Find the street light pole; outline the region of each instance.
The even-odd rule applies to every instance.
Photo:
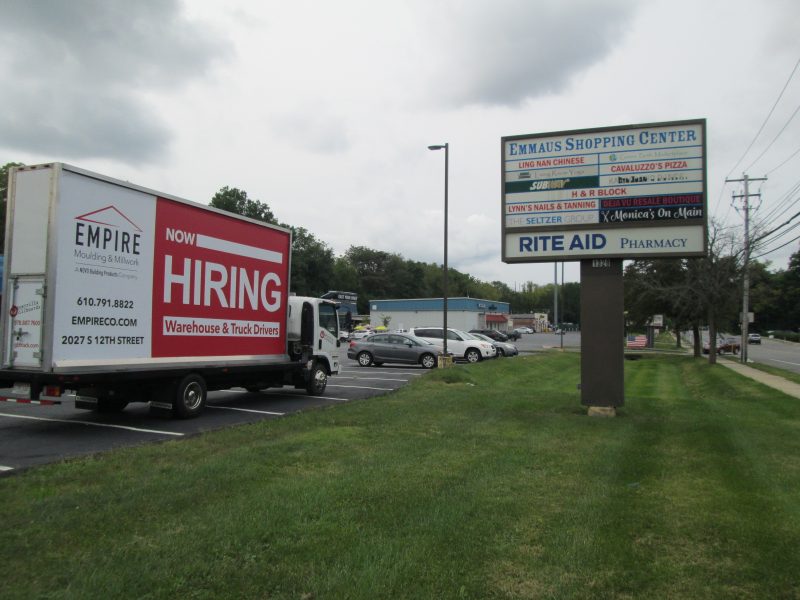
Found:
[[[443,287],[443,344],[444,364],[447,364],[448,348],[447,340],[448,338],[448,325],[447,321],[448,305],[448,185],[449,179],[448,175],[449,165],[449,142],[442,145],[434,145],[428,146],[428,150],[445,150],[445,171],[444,194],[444,244]]]

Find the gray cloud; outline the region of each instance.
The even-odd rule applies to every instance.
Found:
[[[593,0],[573,0],[562,2],[532,2],[528,0],[497,0],[491,3],[461,4],[448,17],[448,24],[443,30],[441,51],[446,57],[437,75],[437,92],[456,105],[473,104],[515,106],[529,98],[562,91],[573,76],[605,58],[615,45],[635,14],[635,4],[627,0],[611,0],[600,3]]]
[[[279,115],[271,120],[271,128],[274,133],[296,148],[301,148],[306,151],[318,154],[340,154],[346,152],[350,147],[350,140],[346,125],[343,119],[312,108],[301,112]]]
[[[175,88],[206,74],[215,58],[228,56],[228,45],[212,32],[188,20],[181,14],[177,0],[139,0],[132,2],[113,0],[36,1],[12,0],[6,3],[0,23],[0,75],[5,83],[3,90],[3,110],[0,116],[0,144],[11,150],[50,154],[57,158],[101,157],[140,163],[153,162],[163,157],[171,136],[168,125],[158,118],[146,99],[148,92]]]

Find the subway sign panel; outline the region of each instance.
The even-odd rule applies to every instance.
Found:
[[[502,137],[502,254],[504,262],[528,262],[587,259],[600,257],[635,258],[704,256],[707,245],[706,122],[697,120],[516,136]]]

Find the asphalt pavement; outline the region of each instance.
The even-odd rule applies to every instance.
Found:
[[[308,396],[304,391],[288,388],[272,389],[254,393],[237,388],[209,393],[206,410],[198,418],[186,420],[170,419],[151,415],[145,403],[133,403],[120,413],[100,413],[76,409],[70,404],[46,406],[0,402],[0,475],[8,475],[30,467],[142,444],[184,438],[223,428],[277,418],[303,411],[376,397],[400,388],[429,371],[417,366],[390,366],[363,368],[345,357],[340,374],[331,377],[324,396]]]

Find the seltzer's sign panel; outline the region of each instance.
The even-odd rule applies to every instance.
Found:
[[[534,262],[540,260],[575,260],[600,256],[633,258],[659,256],[699,256],[705,254],[707,216],[706,185],[705,120],[695,120],[502,138],[502,216],[503,260],[509,262]],[[572,231],[583,233],[573,241]],[[681,229],[671,234],[665,232],[672,228]],[[649,239],[645,230],[653,228]],[[630,230],[626,235],[617,230]]]

